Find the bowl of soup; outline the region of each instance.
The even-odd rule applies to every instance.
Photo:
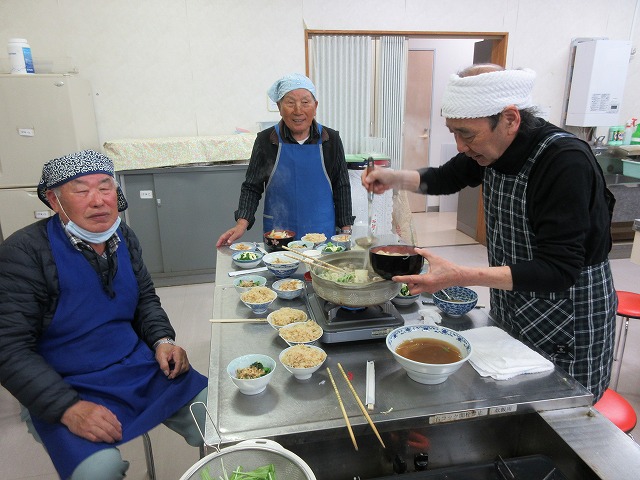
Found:
[[[288,246],[289,243],[295,240],[295,232],[289,230],[283,229],[281,230],[276,229],[265,232],[263,236],[265,250],[268,252],[272,252],[284,250],[283,247]]]
[[[415,247],[411,245],[382,245],[373,247],[369,249],[369,258],[372,269],[379,275],[386,280],[390,280],[397,275],[408,275],[419,274],[424,264],[424,258],[415,251]]]
[[[461,368],[464,363],[468,361],[472,351],[472,347],[468,340],[458,332],[446,327],[430,325],[409,325],[396,328],[386,336],[386,346],[411,379],[422,384],[441,384],[451,375]]]

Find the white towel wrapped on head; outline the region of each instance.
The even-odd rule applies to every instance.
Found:
[[[512,337],[506,332],[496,326],[489,326],[472,329],[460,332],[470,343],[472,347],[472,353],[469,361],[476,371],[483,377],[491,377],[497,380],[505,380],[521,374],[546,372],[554,369],[554,364],[518,340]]]

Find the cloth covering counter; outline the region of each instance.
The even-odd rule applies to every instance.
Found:
[[[116,171],[192,165],[214,164],[224,162],[248,161],[257,134],[242,133],[240,134],[209,136],[152,138],[142,139],[126,139],[110,141],[103,144],[104,153],[113,160]]]

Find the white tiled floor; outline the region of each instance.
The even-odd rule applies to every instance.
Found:
[[[210,283],[159,288],[158,292],[177,332],[177,341],[188,350],[192,366],[205,374],[209,364],[209,349],[210,329],[208,320],[212,311],[214,285]],[[24,426],[19,420],[19,408],[17,402],[4,388],[0,388],[0,478],[7,480],[29,479],[54,480],[57,476],[44,450],[28,435]],[[414,214],[414,224],[417,236],[416,244],[430,247],[433,252],[462,264],[473,265],[486,265],[486,249],[472,239],[455,230],[455,214]],[[179,436],[160,425],[150,433],[154,450],[157,479],[162,480],[174,480],[180,478],[198,459],[198,450],[188,446]],[[632,403],[636,411],[640,413],[640,351],[637,347],[640,343],[640,321],[632,320],[629,331],[618,391]],[[628,259],[612,260],[615,285],[620,290],[639,291],[640,265],[632,264]],[[135,480],[143,480],[146,476],[142,439],[137,439],[122,447],[123,456],[131,462],[127,478]],[[478,289],[481,304],[488,304],[488,289]],[[640,439],[640,427],[636,427],[635,436]]]

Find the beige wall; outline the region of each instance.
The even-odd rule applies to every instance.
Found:
[[[507,65],[514,67],[528,67],[537,71],[538,78],[534,94],[537,104],[550,108],[549,120],[559,122],[565,86],[570,42],[574,37],[607,37],[611,39],[631,39],[634,46],[640,45],[640,28],[632,29],[638,1],[552,0],[459,0],[452,2],[437,0],[28,0],[1,0],[0,5],[0,45],[12,37],[27,37],[37,64],[45,66],[48,62],[54,70],[75,68],[90,81],[94,91],[100,142],[124,138],[232,134],[237,127],[257,131],[257,122],[277,119],[279,114],[268,111],[265,91],[278,76],[294,71],[305,71],[304,29],[509,32]],[[633,116],[640,117],[640,60],[636,57],[631,61],[620,120]],[[0,53],[0,71],[7,71],[8,59]]]

